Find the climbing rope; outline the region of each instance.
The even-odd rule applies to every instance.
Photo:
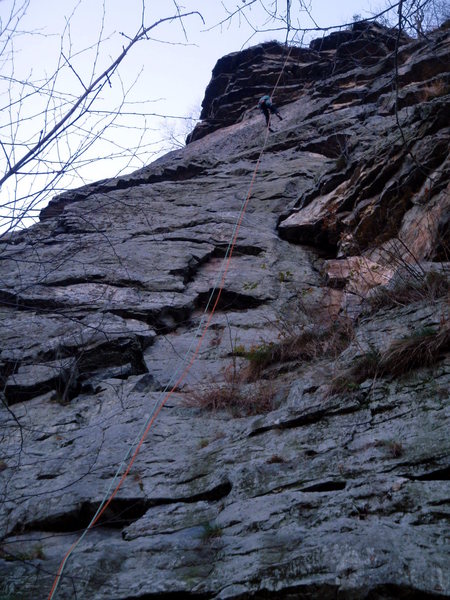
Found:
[[[266,147],[269,133],[270,119],[265,131],[264,140],[257,160],[245,199],[242,204],[235,223],[232,235],[214,285],[209,297],[201,319],[179,369],[172,376],[162,393],[162,398],[156,402],[150,414],[147,418],[140,432],[130,446],[124,458],[120,464],[96,512],[82,534],[70,547],[64,556],[58,568],[52,587],[48,596],[48,600],[53,600],[69,557],[91,529],[95,526],[118,492],[129,473],[132,466],[153,424],[164,406],[183,381],[191,369],[198,355],[220,299],[230,265],[240,228],[249,203],[261,160]],[[292,51],[294,38],[293,38],[287,55],[272,91],[271,98],[275,94]],[[125,464],[127,464],[126,468],[112,492],[111,491]],[[193,351],[194,342],[200,333],[200,337]],[[213,305],[206,320],[206,316],[212,303]],[[212,302],[217,291],[217,297]]]

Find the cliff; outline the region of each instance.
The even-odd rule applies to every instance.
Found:
[[[100,519],[71,555],[54,598],[101,600],[183,599],[438,599],[450,595],[448,539],[450,331],[448,297],[449,261],[449,31],[444,27],[423,40],[412,40],[379,26],[356,24],[353,30],[330,35],[303,49],[268,43],[223,58],[217,63],[203,103],[202,122],[192,133],[187,146],[130,175],[93,184],[58,196],[42,211],[40,223],[0,242],[1,356],[2,385],[0,479],[0,597],[21,600],[47,597],[60,561],[91,520],[111,487],[118,468],[123,472],[143,428],[192,355],[205,322],[205,309],[214,303],[228,250],[267,132],[254,104],[281,78],[274,96],[284,120],[273,122],[227,271],[220,300],[192,368],[158,415],[125,480]]]

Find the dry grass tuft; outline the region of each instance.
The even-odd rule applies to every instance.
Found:
[[[388,308],[396,306],[405,306],[415,302],[426,300],[433,301],[439,298],[444,297],[449,294],[449,284],[446,274],[436,271],[431,271],[422,278],[414,280],[412,279],[401,284],[390,290],[386,288],[379,288],[369,300],[370,312],[374,312],[383,308]]]
[[[275,454],[266,460],[266,464],[281,464],[286,462],[284,458],[276,454]]]
[[[246,370],[237,371],[234,367],[225,372],[225,381],[221,383],[213,382],[206,386],[189,390],[185,398],[185,405],[211,411],[226,410],[236,417],[242,417],[268,413],[274,409],[275,388],[271,382],[266,381],[251,385],[246,382],[248,376]]]
[[[424,328],[411,335],[395,341],[383,354],[372,350],[353,363],[355,364],[331,381],[329,393],[342,393],[354,390],[365,380],[379,376],[389,376],[398,377],[418,368],[431,366],[437,362],[445,352],[450,351],[450,324],[446,321],[438,332],[431,328]]]
[[[404,455],[404,449],[402,443],[397,441],[392,440],[390,441],[383,440],[375,442],[374,447],[381,447],[385,449],[389,455],[393,458],[398,458]]]
[[[203,531],[201,536],[202,542],[206,543],[217,538],[219,538],[223,535],[223,531],[221,526],[207,522],[203,524]]]
[[[282,338],[280,342],[252,346],[250,350],[241,352],[240,355],[245,357],[249,361],[248,372],[248,380],[253,381],[259,379],[266,368],[274,364],[295,361],[309,362],[321,358],[336,358],[349,344],[353,336],[353,328],[350,321],[341,319],[338,324],[321,331],[303,331],[299,333],[292,333]]]
[[[450,328],[448,325],[439,331],[436,331],[430,328],[425,328],[409,336],[394,342],[381,358],[380,365],[380,371],[395,376],[399,376],[417,368],[430,366],[434,364],[444,352],[450,350]]]
[[[396,442],[394,441],[390,443],[388,447],[390,455],[394,458],[398,458],[402,456],[403,456],[404,451],[403,446],[400,442]]]
[[[358,358],[351,367],[333,379],[329,388],[329,393],[334,394],[349,392],[354,391],[359,388],[359,384],[367,379],[375,377],[378,373],[380,355],[376,350],[371,350],[364,355]]]

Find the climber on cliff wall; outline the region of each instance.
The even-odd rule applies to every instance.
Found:
[[[283,119],[279,113],[277,106],[273,104],[271,99],[269,95],[265,95],[260,98],[258,103],[258,107],[265,117],[266,121],[266,125],[269,129],[269,131],[273,132],[273,130],[270,126],[270,115],[275,114],[281,120]]]

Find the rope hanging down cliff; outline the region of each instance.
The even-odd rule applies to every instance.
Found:
[[[53,600],[65,567],[70,556],[86,535],[96,524],[118,492],[129,473],[132,466],[154,422],[172,394],[176,391],[191,369],[198,355],[220,299],[223,289],[240,228],[249,202],[260,163],[266,147],[269,133],[270,119],[265,132],[264,139],[253,173],[246,197],[242,204],[235,223],[232,235],[211,293],[199,324],[179,369],[172,376],[161,395],[162,399],[156,402],[150,414],[147,418],[139,434],[132,443],[124,458],[118,468],[95,514],[81,535],[71,546],[64,556],[57,571],[47,600]],[[292,51],[292,41],[285,60],[272,91],[271,97],[275,94]],[[129,459],[127,466],[115,488],[111,491],[123,467]],[[194,343],[201,331],[200,337],[193,351]],[[206,316],[212,303],[212,308],[207,318]],[[213,304],[213,299],[216,294],[216,297]]]

